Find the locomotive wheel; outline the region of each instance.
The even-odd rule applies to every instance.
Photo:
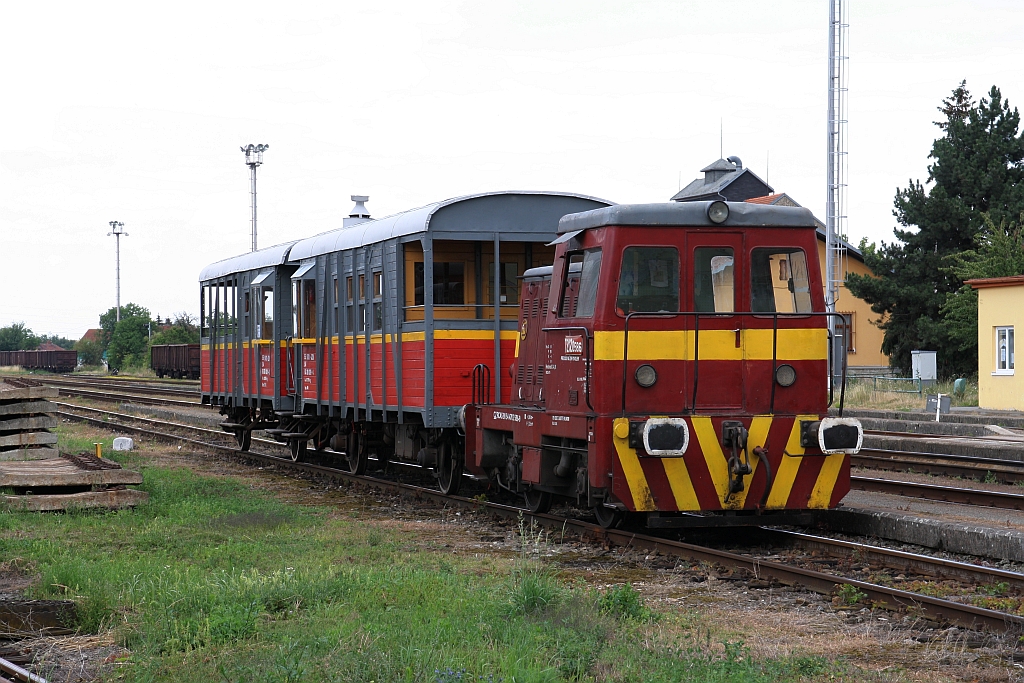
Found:
[[[524,492],[524,496],[529,510],[534,513],[548,513],[552,504],[552,493],[545,491],[541,491],[531,488]]]
[[[300,462],[304,460],[307,452],[307,439],[295,439],[289,441],[289,446],[292,460],[295,462]]]
[[[623,518],[623,514],[620,510],[602,505],[598,505],[593,508],[593,511],[598,523],[603,528],[610,529],[617,527],[621,522]]]
[[[437,472],[440,491],[447,495],[457,495],[461,485],[463,465],[462,459],[452,444],[448,441],[444,441],[439,447],[437,457]]]
[[[349,472],[355,475],[361,475],[365,473],[368,459],[366,449],[354,428],[347,437],[346,459]]]
[[[242,428],[235,431],[236,442],[237,442],[241,451],[246,452],[250,450],[252,434],[251,430]]]

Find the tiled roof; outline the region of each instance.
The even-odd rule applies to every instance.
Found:
[[[1019,275],[1015,276],[1011,276],[988,278],[965,280],[965,284],[969,284],[974,289],[998,287],[1024,285],[1024,275]]]
[[[81,341],[86,341],[99,342],[102,330],[98,328],[87,330],[85,334],[82,337]]]

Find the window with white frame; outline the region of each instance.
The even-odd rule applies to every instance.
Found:
[[[996,355],[995,372],[992,374],[1001,374],[1010,375],[1014,374],[1014,329],[1011,325],[1006,327],[996,327]]]

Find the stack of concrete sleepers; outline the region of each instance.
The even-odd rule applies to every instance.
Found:
[[[56,388],[44,387],[32,380],[10,378],[0,384],[0,495],[0,508],[43,511],[98,507],[115,508],[134,506],[146,500],[149,494],[126,487],[142,483],[142,474],[123,469],[120,464],[85,453],[75,455],[59,453],[56,436],[47,429],[56,426],[55,406],[45,399],[58,396]]]
[[[56,426],[56,407],[48,399],[58,397],[58,388],[43,386],[34,380],[18,378],[6,378],[0,385],[0,462],[15,460],[38,460],[58,457],[57,436],[48,430]]]

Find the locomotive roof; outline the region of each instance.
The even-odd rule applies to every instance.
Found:
[[[275,266],[285,263],[288,259],[289,251],[296,241],[291,241],[215,262],[205,267],[200,274],[199,278],[200,282],[236,273],[249,271],[261,268]]]
[[[706,216],[710,201],[640,204],[620,204],[565,216],[559,221],[558,232],[562,234],[607,226],[671,227],[745,228],[764,227],[798,227],[815,228],[814,217],[809,209],[798,207],[763,205],[744,202],[725,202],[729,209],[728,218],[721,224],[714,223]]]
[[[355,248],[393,238],[425,232],[456,234],[502,232],[502,239],[534,241],[554,237],[560,217],[570,213],[612,205],[608,201],[582,194],[557,192],[501,191],[456,197],[386,217],[332,230],[297,242],[289,254],[289,260],[298,261],[324,254]]]

